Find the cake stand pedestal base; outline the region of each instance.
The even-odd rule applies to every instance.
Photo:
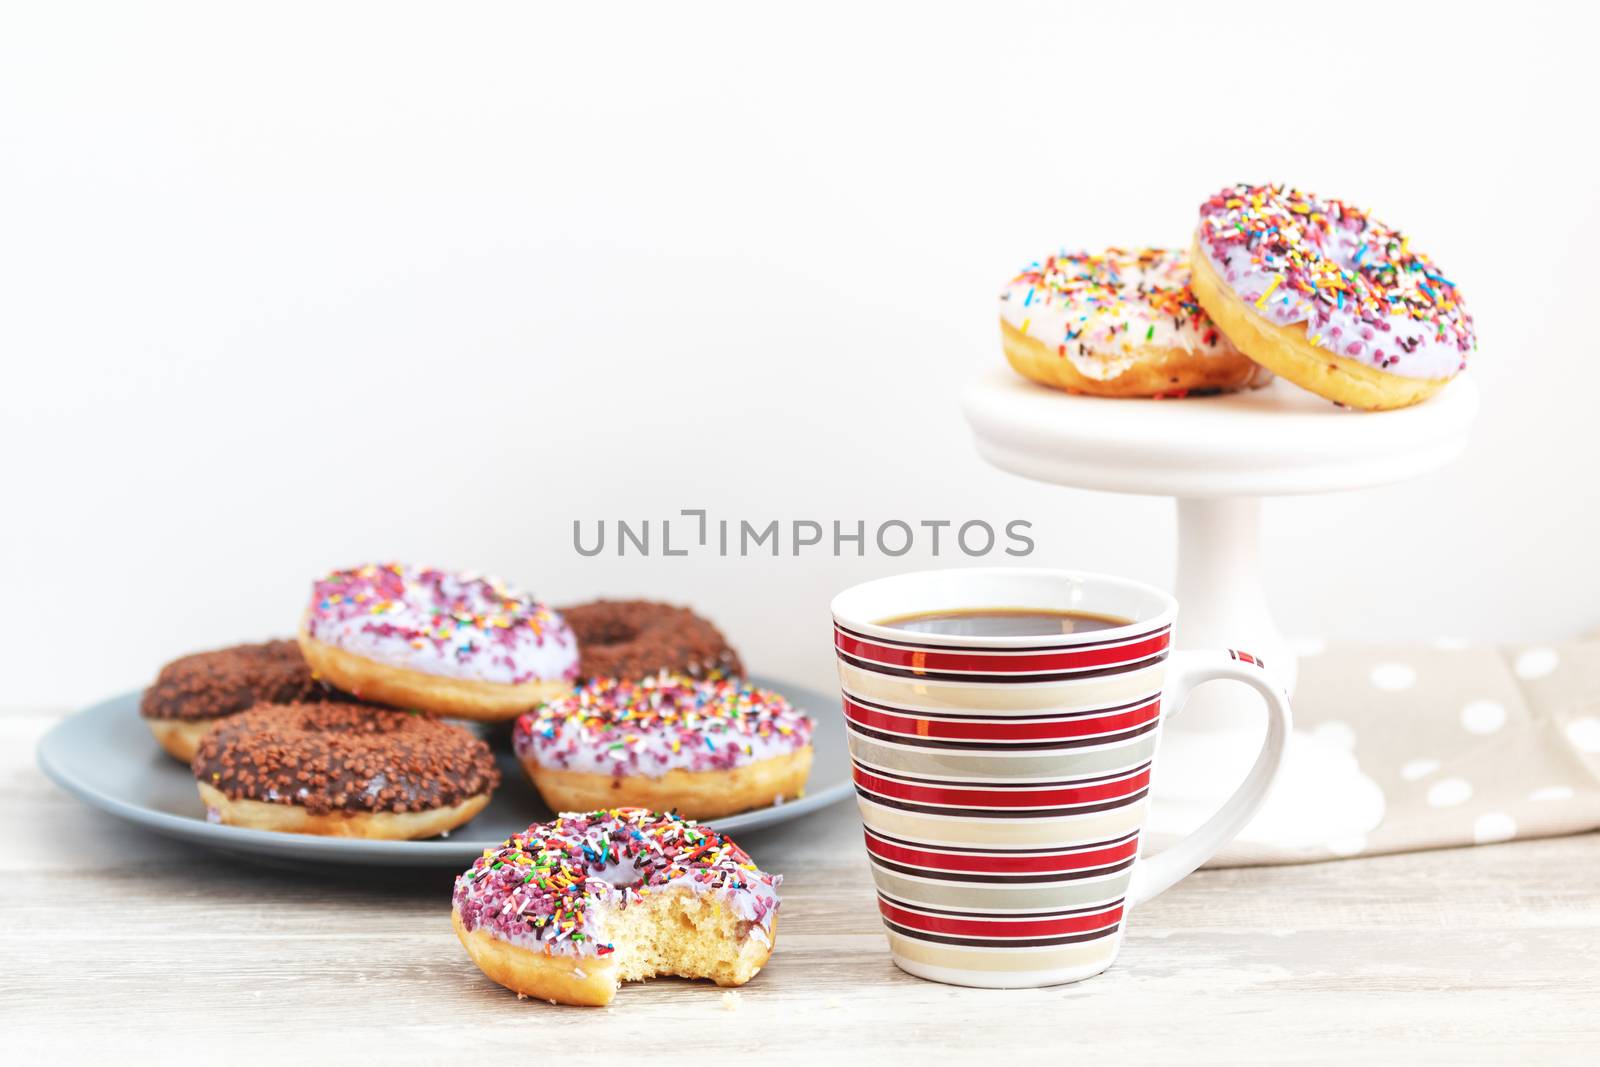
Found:
[[[1298,658],[1271,618],[1260,569],[1262,497],[1327,492],[1397,482],[1432,471],[1460,454],[1479,403],[1476,385],[1464,376],[1420,406],[1375,415],[1346,411],[1282,381],[1245,393],[1170,401],[1115,400],[1072,395],[1031,383],[999,367],[971,384],[963,406],[981,456],[997,468],[1035,480],[1088,489],[1174,497],[1178,509],[1177,596],[1181,607],[1174,642],[1178,648],[1233,648],[1250,652],[1291,693],[1297,684]],[[1185,835],[1214,813],[1244,778],[1266,729],[1259,705],[1241,686],[1213,683],[1197,690],[1186,708],[1166,724],[1153,780],[1149,836],[1154,841]],[[1331,844],[1360,836],[1383,819],[1384,798],[1334,730],[1295,730],[1282,773],[1261,812],[1238,839],[1235,849]],[[1082,560],[1061,560],[1061,566],[1085,568]]]

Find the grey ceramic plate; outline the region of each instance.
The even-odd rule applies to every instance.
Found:
[[[36,751],[40,767],[53,781],[88,804],[156,832],[230,852],[271,860],[349,865],[466,867],[473,858],[531,824],[551,817],[511,754],[497,746],[504,781],[483,813],[448,836],[419,841],[377,841],[267,832],[208,823],[190,772],[160,750],[137,714],[139,692],[121,695],[73,714],[44,735]],[[801,817],[837,801],[850,792],[849,762],[839,701],[831,695],[755,677],[753,683],[777,690],[816,719],[813,768],[804,798],[711,821],[710,825],[725,831],[749,830]]]

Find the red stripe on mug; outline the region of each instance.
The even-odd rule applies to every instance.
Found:
[[[1046,919],[1018,919],[999,916],[965,917],[930,915],[900,907],[880,898],[879,907],[884,917],[904,927],[929,933],[956,936],[1004,938],[1008,937],[1029,938],[1059,936],[1076,933],[1084,933],[1113,926],[1121,920],[1123,907],[1120,903],[1103,910],[1080,915]]]
[[[1126,797],[1146,789],[1150,783],[1149,767],[1121,779],[1081,786],[983,789],[916,784],[878,776],[857,766],[852,769],[855,783],[876,795],[907,802],[978,808],[1021,808],[1070,806]]]
[[[1068,739],[1119,732],[1148,724],[1160,717],[1160,698],[1133,709],[1045,722],[1020,722],[999,718],[975,722],[927,719],[887,712],[863,706],[845,697],[844,708],[847,719],[860,726],[900,735],[950,740],[1015,741]]]
[[[985,874],[1053,874],[1113,865],[1137,857],[1139,844],[1137,837],[1112,845],[1078,851],[1041,855],[980,855],[944,852],[928,848],[911,848],[879,839],[867,833],[866,846],[870,854],[888,862],[938,871]]]
[[[856,637],[835,628],[835,647],[845,654],[877,664],[919,671],[953,671],[998,674],[1052,672],[1094,668],[1141,660],[1164,651],[1170,643],[1169,631],[1113,645],[1038,653],[988,653],[968,651],[942,651],[935,648],[906,648],[879,644]]]

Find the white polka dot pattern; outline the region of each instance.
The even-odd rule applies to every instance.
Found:
[[[1473,734],[1484,735],[1495,733],[1505,725],[1508,715],[1506,707],[1498,701],[1488,700],[1474,700],[1465,705],[1461,712],[1461,722],[1464,729]]]
[[[1568,740],[1581,752],[1587,754],[1600,754],[1600,718],[1590,717],[1581,717],[1573,720],[1567,724],[1565,731]]]
[[[1409,689],[1416,684],[1417,674],[1414,668],[1408,664],[1400,662],[1386,662],[1379,664],[1373,668],[1369,677],[1373,686],[1384,691],[1395,692]]]
[[[1365,835],[1354,835],[1338,838],[1327,841],[1325,845],[1329,852],[1336,856],[1343,857],[1351,857],[1361,854],[1367,848],[1367,839]]]
[[[1525,650],[1517,656],[1514,665],[1515,672],[1521,679],[1530,680],[1544,677],[1553,673],[1559,663],[1559,657],[1555,651],[1547,647],[1536,647]]]
[[[1470,800],[1473,794],[1473,787],[1465,780],[1457,776],[1441,780],[1430,787],[1427,793],[1427,804],[1437,808],[1458,806]]]
[[[1478,817],[1473,824],[1473,838],[1476,843],[1483,844],[1506,841],[1511,839],[1516,835],[1517,827],[1511,816],[1501,812],[1490,812]]]

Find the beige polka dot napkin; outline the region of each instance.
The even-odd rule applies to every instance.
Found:
[[[1242,840],[1219,856],[1213,866],[1304,862],[1371,854],[1490,843],[1517,838],[1562,835],[1600,828],[1600,641],[1497,647],[1442,642],[1414,645],[1336,644],[1304,653],[1294,699],[1296,730],[1349,750],[1360,770],[1367,801],[1374,783],[1383,795],[1381,819],[1369,828],[1328,841],[1287,845]],[[1329,795],[1327,804],[1341,804],[1340,796]]]

